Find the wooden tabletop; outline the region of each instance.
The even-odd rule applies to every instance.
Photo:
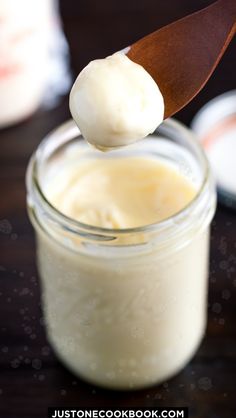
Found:
[[[26,214],[24,177],[27,162],[31,154],[46,133],[69,117],[68,98],[64,99],[58,107],[50,111],[40,110],[28,120],[16,126],[0,131],[0,188],[1,192],[0,209],[0,411],[0,418],[46,418],[48,406],[109,407],[190,406],[190,418],[236,418],[236,213],[219,206],[212,225],[211,258],[209,289],[208,325],[206,336],[197,354],[188,366],[177,376],[164,384],[147,390],[135,392],[114,392],[102,390],[84,383],[74,376],[58,362],[46,338],[40,302],[40,285],[35,264],[34,234]],[[101,0],[97,2],[93,0],[80,1],[64,0],[62,6],[65,28],[71,48],[73,68],[76,74],[90,59],[108,54],[123,47],[160,26],[210,3],[204,0],[186,1],[157,2],[153,0],[139,1],[123,1],[116,2]],[[216,72],[202,93],[183,111],[177,116],[187,125],[195,113],[206,101],[227,90],[235,88],[235,41],[230,47]]]

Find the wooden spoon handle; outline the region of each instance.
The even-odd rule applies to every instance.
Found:
[[[130,59],[140,64],[149,72],[160,87],[165,100],[165,118],[170,117],[188,103],[201,90],[208,80],[222,57],[226,49],[236,32],[236,0],[219,0],[205,8],[168,25],[145,37],[133,44],[127,54]]]
[[[212,27],[213,30],[216,29],[215,34],[216,39],[221,43],[225,37],[225,42],[220,55],[218,61],[220,60],[228,45],[236,33],[236,0],[219,0],[206,8],[199,12],[200,13],[206,11],[205,16],[208,21],[209,27],[209,31]]]
[[[217,2],[221,8],[222,13],[228,14],[227,15],[229,20],[231,19],[234,26],[235,26],[236,20],[236,1],[234,0],[219,0],[212,5],[213,6],[217,6]]]

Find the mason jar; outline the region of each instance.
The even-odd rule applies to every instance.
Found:
[[[174,375],[184,367],[195,353],[205,332],[206,322],[209,249],[209,226],[215,211],[216,198],[215,188],[206,158],[200,146],[188,129],[174,120],[166,120],[154,134],[134,145],[106,153],[96,151],[86,144],[72,121],[67,122],[46,137],[31,158],[27,172],[27,197],[29,216],[36,232],[38,268],[42,283],[42,300],[48,339],[61,361],[75,374],[95,384],[114,389],[136,389],[159,383]],[[178,213],[155,224],[129,229],[114,229],[100,228],[81,223],[66,216],[54,207],[45,195],[45,186],[52,176],[57,176],[64,164],[72,158],[78,165],[86,159],[126,158],[139,155],[159,159],[172,164],[195,185],[197,191],[194,199]]]
[[[59,96],[64,95],[68,90],[71,84],[68,60],[68,46],[61,26],[57,0],[0,0],[0,115],[0,128],[7,127],[24,120],[30,116],[42,105],[47,108],[54,106],[58,103]]]

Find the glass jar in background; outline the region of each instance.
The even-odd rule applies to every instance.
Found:
[[[217,184],[219,201],[223,204],[231,208],[236,210],[236,167],[235,163],[236,147],[236,90],[233,90],[216,97],[206,104],[198,111],[193,120],[191,125],[192,129],[196,134],[202,145],[210,162]]]
[[[57,1],[51,0],[42,0],[38,1],[26,0],[0,0],[0,7],[0,127],[5,127],[20,121],[28,117],[42,104],[48,107],[55,105],[59,96],[67,92],[71,83],[68,65],[68,47],[60,25]]]
[[[42,280],[42,290],[43,306],[48,337],[58,356],[73,372],[93,383],[115,389],[137,389],[161,382],[174,375],[185,366],[197,349],[205,332],[207,305],[209,247],[209,226],[215,210],[216,197],[214,184],[208,164],[199,144],[193,138],[191,132],[176,121],[167,120],[158,128],[157,133],[132,146],[107,153],[99,153],[88,146],[78,133],[78,129],[72,121],[63,125],[45,139],[32,157],[27,171],[27,195],[29,215],[36,232],[38,269]],[[190,178],[197,188],[197,195],[188,206],[173,216],[156,224],[130,229],[116,230],[93,227],[70,219],[54,208],[44,195],[44,188],[51,176],[55,176],[65,164],[74,162],[78,164],[88,158],[125,158],[138,155],[156,158],[173,164],[186,176]]]

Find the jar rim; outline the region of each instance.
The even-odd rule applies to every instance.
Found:
[[[121,235],[158,232],[167,230],[175,224],[180,224],[180,219],[187,218],[189,213],[196,207],[209,182],[210,170],[208,162],[204,152],[200,144],[195,138],[193,133],[179,121],[172,118],[163,122],[162,125],[171,129],[182,131],[183,135],[187,137],[197,154],[203,169],[203,178],[200,186],[194,198],[182,209],[169,217],[157,222],[133,228],[126,228],[116,229],[93,226],[79,221],[69,217],[56,208],[47,198],[44,193],[38,179],[38,162],[43,150],[48,143],[48,141],[59,134],[71,131],[76,136],[82,135],[72,119],[65,122],[57,128],[48,134],[40,144],[32,156],[29,163],[26,176],[27,190],[30,198],[32,194],[32,186],[36,192],[35,197],[43,206],[52,218],[60,224],[67,231],[78,234],[85,233],[87,237],[91,235],[92,237]],[[157,129],[154,133],[157,133]]]

